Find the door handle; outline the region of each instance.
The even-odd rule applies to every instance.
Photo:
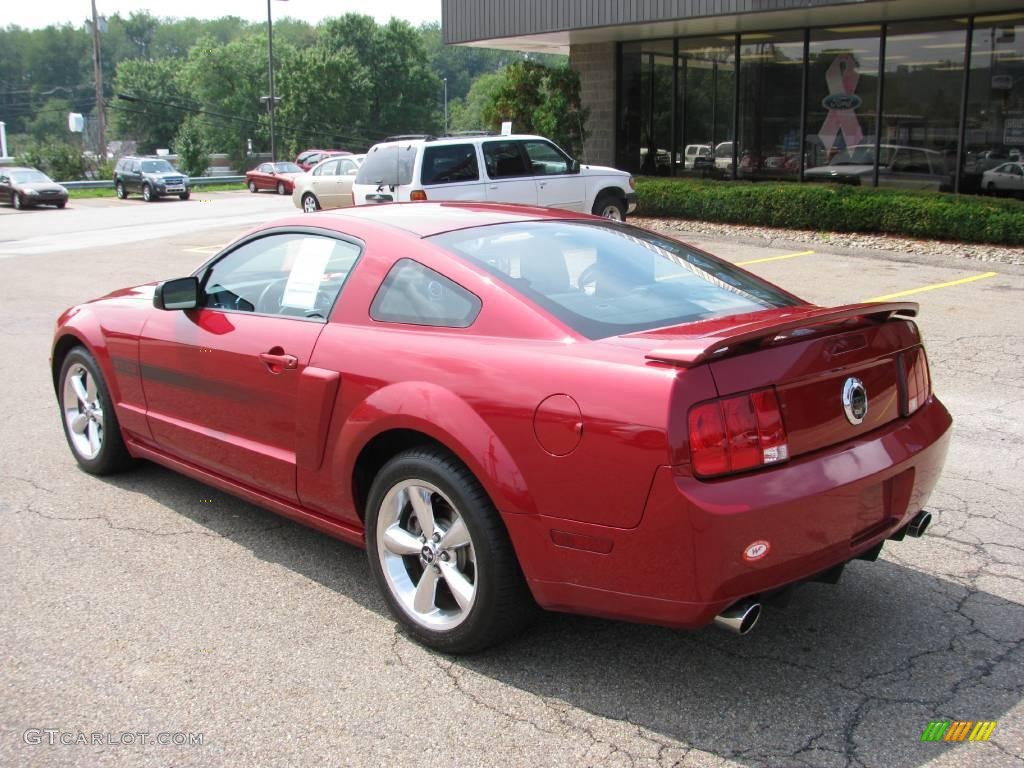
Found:
[[[489,186],[490,191],[491,190],[496,190],[500,187],[496,184],[493,184]]]
[[[546,187],[546,182],[538,182],[538,186],[542,189]]]
[[[280,373],[285,370],[292,370],[297,368],[298,359],[295,356],[278,352],[272,351],[259,354],[259,358],[268,368],[273,373]]]

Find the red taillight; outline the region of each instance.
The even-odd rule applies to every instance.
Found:
[[[427,193],[423,190],[413,190],[410,194],[410,201],[427,201]]]
[[[702,476],[710,476],[742,471],[788,460],[788,443],[777,398],[773,387],[754,392],[700,404],[691,409],[688,420],[691,461],[695,473]]]
[[[925,353],[922,347],[905,354],[903,358],[903,368],[906,378],[905,382],[906,400],[903,407],[904,414],[908,416],[917,411],[927,400],[930,396],[930,377]]]

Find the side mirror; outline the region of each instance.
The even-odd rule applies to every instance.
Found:
[[[182,310],[193,309],[199,306],[201,295],[198,277],[192,276],[183,278],[164,281],[156,286],[153,297],[153,307],[162,310]]]
[[[573,174],[578,174],[580,171],[580,165],[579,161],[575,159],[570,159],[569,172]]]

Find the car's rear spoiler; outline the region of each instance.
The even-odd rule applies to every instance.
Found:
[[[917,315],[919,306],[916,302],[887,302],[854,304],[831,308],[808,307],[795,309],[801,313],[792,319],[772,320],[741,326],[730,334],[699,337],[683,341],[674,346],[654,349],[645,355],[648,360],[686,367],[694,366],[756,342],[765,342],[792,331],[812,328],[858,317],[884,322],[893,316],[913,317]]]

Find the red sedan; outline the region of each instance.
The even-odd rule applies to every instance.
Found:
[[[690,628],[713,622],[745,634],[761,613],[761,600],[808,578],[833,581],[851,559],[875,560],[884,542],[922,534],[931,517],[923,511],[945,460],[952,418],[931,391],[927,360],[909,302],[817,307],[705,252],[643,230],[579,214],[517,206],[418,203],[354,208],[283,219],[242,237],[187,277],[130,288],[70,309],[59,318],[51,356],[61,420],[73,455],[86,471],[100,475],[128,468],[137,458],[154,461],[368,550],[369,567],[396,618],[424,643],[447,652],[471,652],[499,641],[525,626],[536,607]]]
[[[255,193],[262,190],[272,190],[281,195],[292,194],[296,177],[302,174],[303,170],[293,162],[278,162],[276,163],[264,163],[246,173],[246,183],[250,192]]]

